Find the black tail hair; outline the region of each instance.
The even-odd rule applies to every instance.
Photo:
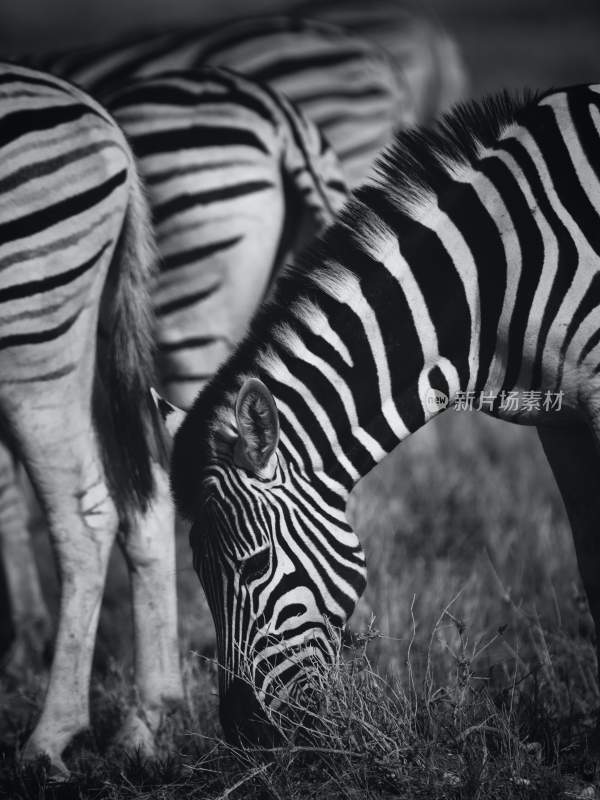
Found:
[[[150,388],[155,382],[155,367],[154,352],[155,328],[149,292],[157,258],[150,220],[150,215],[142,184],[131,159],[129,170],[129,200],[123,224],[110,267],[102,303],[100,325],[105,334],[98,337],[98,376],[95,407],[97,425],[107,480],[122,523],[130,523],[133,513],[147,510],[154,490],[152,461],[166,462],[160,424],[150,396]]]

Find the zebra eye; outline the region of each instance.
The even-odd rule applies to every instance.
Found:
[[[267,546],[243,560],[240,573],[240,579],[246,583],[259,578],[263,576],[267,570],[270,564],[270,548]]]

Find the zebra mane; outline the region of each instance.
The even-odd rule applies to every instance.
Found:
[[[481,150],[493,146],[506,128],[518,121],[519,117],[546,94],[525,90],[521,93],[514,93],[505,90],[478,101],[472,100],[459,104],[430,127],[420,127],[400,132],[393,143],[377,160],[375,168],[375,183],[390,193],[400,209],[408,213],[425,198],[435,192],[456,167],[471,165],[478,157]]]
[[[331,294],[339,296],[345,279],[352,274],[351,257],[344,259],[345,242],[352,240],[368,244],[372,236],[381,226],[380,220],[360,201],[361,189],[353,194],[332,225],[320,236],[290,265],[281,270],[277,277],[270,301],[264,304],[252,320],[247,335],[197,398],[176,439],[172,462],[173,472],[172,488],[179,511],[185,516],[193,519],[199,490],[197,479],[225,443],[236,436],[234,408],[236,394],[246,376],[263,377],[261,370],[267,363],[277,361],[277,356],[266,357],[274,334],[294,324],[289,312],[293,308],[302,317],[302,310],[320,302],[314,296],[316,285],[327,283]],[[389,194],[399,211],[412,215],[415,207],[445,183],[455,168],[475,162],[482,149],[493,146],[503,132],[544,95],[527,92],[515,97],[506,91],[481,101],[461,104],[432,127],[402,132],[379,159],[367,185],[374,183]]]

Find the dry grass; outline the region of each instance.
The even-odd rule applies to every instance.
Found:
[[[351,648],[344,649],[333,669],[314,678],[322,706],[300,726],[286,725],[286,744],[274,751],[233,750],[219,741],[213,664],[193,652],[193,648],[211,649],[194,628],[200,613],[195,577],[186,566],[187,547],[183,541],[180,560],[186,703],[166,721],[161,734],[161,760],[151,765],[111,749],[110,741],[130,697],[129,669],[121,655],[127,635],[117,624],[125,588],[116,580],[110,605],[105,609],[92,696],[93,733],[80,737],[66,754],[74,780],[59,787],[48,784],[42,767],[21,771],[13,758],[35,720],[42,697],[42,680],[32,674],[16,692],[9,688],[0,699],[3,761],[0,765],[0,796],[31,800],[42,797],[139,798],[290,798],[493,797],[593,797],[594,772],[586,747],[599,703],[591,622],[581,592],[572,545],[562,506],[534,434],[474,415],[448,412],[433,432],[416,436],[366,479],[352,498],[352,516],[367,549],[370,579],[366,599],[377,617],[370,627],[365,609]]]

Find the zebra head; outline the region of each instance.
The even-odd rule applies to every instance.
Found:
[[[208,421],[199,418],[200,406],[196,403],[175,436],[171,478],[173,491],[180,510],[193,519],[190,537],[196,570],[204,590],[216,627],[219,668],[220,716],[227,738],[244,738],[264,744],[276,740],[277,721],[282,716],[296,717],[295,709],[308,708],[312,671],[325,668],[334,661],[340,630],[352,612],[366,582],[365,560],[360,543],[345,518],[345,501],[319,489],[318,476],[301,467],[285,445],[275,401],[266,386],[254,377],[245,381],[237,394]],[[201,475],[193,471],[197,447],[206,449],[201,456]],[[192,499],[184,486],[194,487]],[[200,426],[206,433],[197,441]]]

